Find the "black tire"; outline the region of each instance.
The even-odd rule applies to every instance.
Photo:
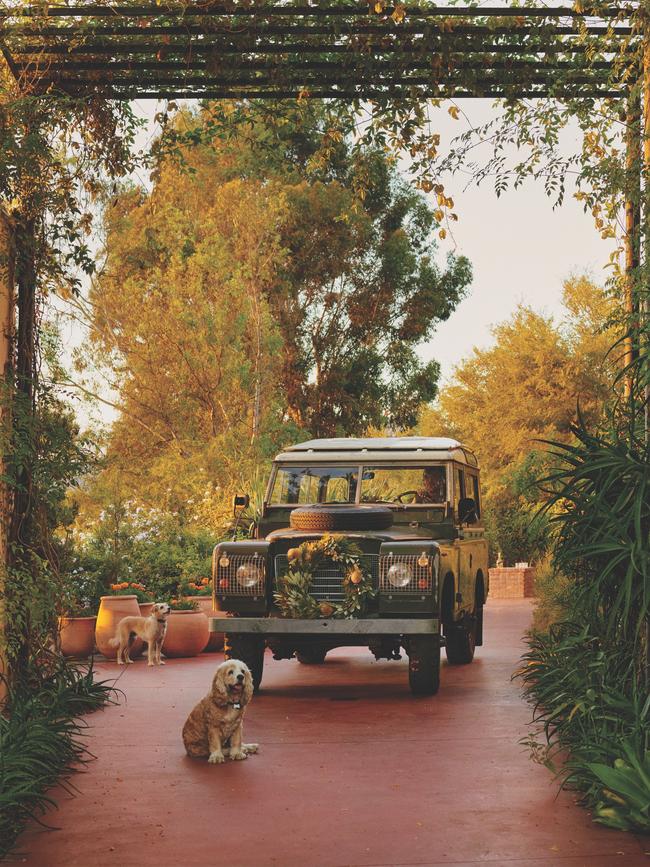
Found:
[[[408,648],[409,664],[409,685],[413,695],[433,695],[438,692],[440,683],[440,644],[437,638],[425,637],[427,638],[413,638],[409,640]]]
[[[326,649],[318,648],[312,648],[299,651],[296,652],[296,657],[301,665],[319,665],[324,663],[327,651]]]
[[[360,505],[356,506],[343,504],[344,505],[329,505],[301,507],[294,509],[290,516],[290,526],[295,529],[310,531],[339,530],[380,530],[387,529],[393,524],[393,513],[388,507],[373,505]]]
[[[448,663],[452,665],[461,665],[471,663],[474,657],[474,653],[476,644],[477,622],[476,617],[472,616],[467,618],[461,623],[455,623],[450,625],[445,632],[445,638],[446,654]]]
[[[224,654],[226,659],[236,659],[245,663],[251,671],[255,693],[259,690],[263,675],[265,643],[263,639],[237,634],[225,634],[224,639]]]

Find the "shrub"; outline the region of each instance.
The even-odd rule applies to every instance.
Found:
[[[204,597],[212,595],[212,579],[207,577],[196,579],[196,581],[182,581],[179,586],[178,591],[178,595],[189,597],[196,596],[200,596]]]
[[[32,667],[28,677],[20,686],[10,687],[0,714],[0,859],[12,849],[18,836],[30,818],[40,822],[46,811],[56,803],[46,791],[57,782],[65,787],[67,776],[76,764],[86,762],[90,757],[82,740],[84,725],[79,716],[115,700],[116,691],[105,682],[94,682],[92,666],[74,666],[61,660],[51,659],[48,670]]]
[[[184,599],[171,599],[169,603],[172,611],[194,610],[198,610],[198,604],[196,600]]]
[[[595,819],[600,821],[612,816],[606,812],[601,817],[599,811],[612,808],[607,791],[614,791],[619,801],[616,807],[620,827],[650,832],[650,820],[639,811],[637,800],[622,789],[618,792],[603,781],[602,767],[611,766],[626,748],[642,764],[650,720],[650,701],[633,676],[634,662],[629,646],[612,644],[602,635],[595,635],[589,625],[564,622],[551,627],[547,634],[531,634],[523,668],[516,674],[523,680],[525,693],[535,708],[535,721],[540,728],[527,739],[534,755],[555,772],[565,786],[578,790],[585,804],[595,810]],[[645,786],[650,800],[650,777],[644,782],[640,773],[638,785]]]
[[[144,585],[138,582],[125,582],[117,584],[110,584],[110,590],[113,595],[135,595],[137,599],[138,603],[147,603],[155,600],[153,596]]]

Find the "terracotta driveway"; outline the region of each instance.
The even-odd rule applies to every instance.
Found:
[[[147,669],[141,661],[127,670],[119,682],[128,700],[91,717],[90,749],[98,756],[85,773],[76,777],[77,797],[58,792],[60,810],[49,817],[60,829],[53,832],[30,831],[23,838],[20,862],[37,867],[179,867],[199,865],[238,867],[337,867],[345,865],[506,865],[510,867],[601,867],[648,865],[639,839],[595,826],[568,794],[557,795],[547,770],[531,763],[518,740],[528,732],[529,712],[509,678],[522,649],[521,636],[531,617],[528,601],[490,602],[486,609],[486,643],[471,666],[451,668],[443,664],[441,691],[437,697],[413,699],[407,690],[406,662],[375,662],[369,653],[354,649],[334,651],[322,668],[268,660],[262,691],[248,710],[246,739],[262,742],[261,753],[244,762],[213,766],[185,758],[179,734],[187,712],[206,691],[219,655],[169,662],[164,669]],[[99,665],[101,675],[115,675],[115,665]]]

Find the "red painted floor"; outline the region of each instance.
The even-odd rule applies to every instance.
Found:
[[[493,864],[511,867],[633,867],[648,863],[639,839],[596,826],[568,793],[558,795],[547,770],[532,763],[518,741],[527,734],[530,712],[510,678],[522,649],[521,638],[532,610],[528,601],[491,601],[486,609],[486,643],[471,666],[452,668],[444,663],[439,696],[414,700],[408,692],[406,662],[375,662],[369,652],[346,648],[331,653],[323,667],[304,667],[293,661],[267,661],[263,689],[247,710],[246,740],[261,742],[261,753],[243,762],[214,766],[185,758],[180,735],[185,716],[207,689],[220,655],[169,661],[164,668],[148,669],[142,661],[127,669],[119,681],[127,701],[90,717],[90,748],[98,757],[76,781],[78,796],[56,792],[61,808],[48,818],[60,828],[52,832],[32,830],[25,834],[17,861],[36,867],[220,867],[317,867]],[[98,667],[101,675],[114,675],[118,668],[105,662]]]

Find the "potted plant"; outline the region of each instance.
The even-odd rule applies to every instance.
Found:
[[[76,570],[63,577],[60,601],[60,615],[58,619],[58,629],[59,647],[63,656],[71,658],[88,658],[93,654],[95,643],[95,630],[97,605],[96,600],[97,587],[95,582],[86,575]]]
[[[110,645],[110,641],[114,636],[118,622],[125,616],[147,616],[150,611],[150,606],[153,602],[152,596],[140,582],[123,582],[110,584],[111,595],[101,597],[96,627],[96,641],[98,649],[107,658],[112,659],[116,658],[116,649]],[[144,646],[142,639],[136,638],[128,652],[133,660],[142,653]],[[141,610],[140,604],[149,608]]]
[[[215,606],[213,599],[212,586],[212,579],[207,577],[203,577],[192,581],[182,581],[179,587],[179,596],[187,600],[196,602],[200,610],[204,612],[208,618],[217,614],[221,610],[218,604]],[[224,640],[224,632],[211,632],[204,652],[211,652],[223,650]]]
[[[190,599],[172,599],[170,603],[171,611],[167,621],[167,630],[163,646],[163,652],[166,657],[189,657],[196,656],[204,650],[208,642],[209,636],[209,630],[208,619],[205,613],[199,609],[197,601]]]
[[[58,620],[59,632],[59,645],[62,655],[69,658],[89,658],[93,653],[95,642],[95,628],[97,617],[93,607],[80,603],[67,606],[67,613],[60,616]]]

